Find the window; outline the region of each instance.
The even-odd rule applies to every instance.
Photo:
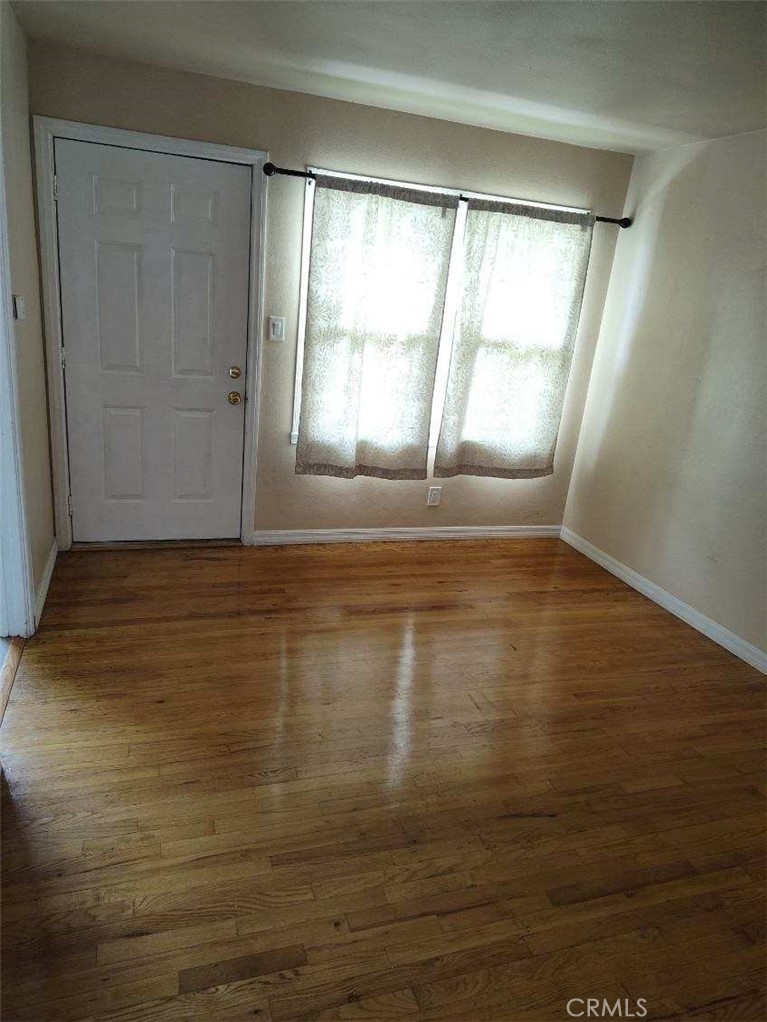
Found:
[[[550,474],[580,309],[594,219],[589,212],[470,196],[447,191],[317,172],[317,183],[307,181],[296,392],[291,440],[298,443],[296,472],[351,477],[361,474],[390,478],[426,479],[428,453],[435,453],[434,476],[466,474],[519,478]]]
[[[429,425],[457,201],[457,197],[344,178],[318,176],[314,203],[306,311],[301,402],[296,471],[301,474],[323,474],[349,478],[362,474],[391,479],[426,479]]]
[[[434,471],[437,478],[465,474],[514,478],[537,477],[551,474],[590,251],[593,217],[589,213],[555,210],[531,210],[526,206],[480,200],[469,204],[466,220],[463,282]]]

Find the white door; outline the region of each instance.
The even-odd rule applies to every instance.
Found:
[[[247,166],[68,140],[55,141],[62,318],[73,540],[88,541],[238,537],[240,533],[248,299],[251,173]],[[230,393],[241,398],[239,405],[229,402]]]

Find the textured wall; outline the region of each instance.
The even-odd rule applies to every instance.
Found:
[[[593,208],[610,216],[621,213],[633,157],[319,98],[93,56],[36,43],[30,47],[30,104],[36,114],[266,150],[277,164],[299,167],[307,165]],[[590,276],[554,475],[542,480],[514,481],[466,478],[443,480],[442,507],[425,508],[427,482],[395,482],[364,478],[350,481],[294,474],[295,450],[289,442],[292,409],[303,190],[302,182],[278,177],[269,183],[265,295],[265,314],[287,317],[287,342],[264,345],[255,523],[261,529],[560,523],[617,231],[611,226],[597,226]]]
[[[626,207],[638,220],[619,240],[564,523],[581,536],[749,642],[767,650],[765,587],[767,543],[765,412],[767,405],[767,351],[765,347],[765,131],[638,158]]]
[[[39,583],[51,549],[54,533],[51,493],[46,387],[40,305],[39,280],[35,240],[27,90],[27,66],[26,43],[9,3],[1,3],[0,8],[0,94],[3,154],[10,253],[9,264],[13,292],[27,298],[27,320],[15,324],[17,376],[21,417],[20,426],[26,513],[35,586]]]

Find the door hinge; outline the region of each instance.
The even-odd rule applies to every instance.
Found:
[[[70,518],[73,516],[73,506],[72,497],[70,493],[67,497],[67,504],[68,514]]]
[[[62,347],[60,350],[60,365],[63,370],[66,366],[66,356],[65,349]]]
[[[54,202],[58,202],[58,191],[57,176],[53,174],[52,179],[52,197]]]

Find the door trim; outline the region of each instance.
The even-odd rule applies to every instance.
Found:
[[[266,220],[266,189],[262,167],[269,157],[268,151],[244,149],[220,144],[148,134],[107,127],[33,116],[44,318],[51,438],[51,454],[56,532],[59,550],[68,550],[72,544],[72,525],[69,510],[69,468],[63,367],[58,238],[54,181],[54,143],[57,138],[246,165],[251,169],[251,209],[248,328],[246,350],[246,391],[240,540],[247,543],[253,533],[255,505],[259,400],[261,383],[264,262],[264,227]]]
[[[6,200],[4,158],[0,136],[0,478],[3,482],[0,486],[0,636],[31,636],[35,629],[35,592],[26,507],[16,351],[16,334],[12,308],[12,288]]]

